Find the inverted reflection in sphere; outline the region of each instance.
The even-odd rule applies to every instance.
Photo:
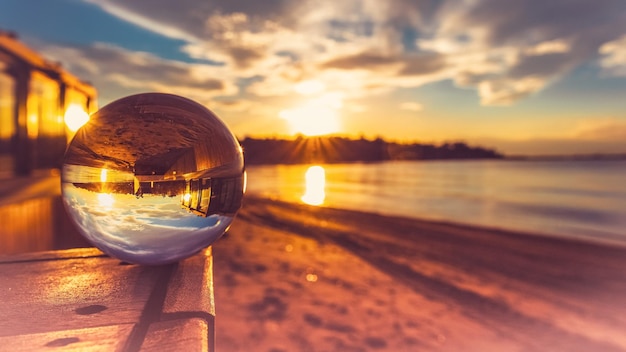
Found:
[[[213,113],[201,105],[185,98],[169,94],[145,93],[120,99],[100,109],[78,132],[70,144],[65,156],[62,171],[62,191],[64,203],[70,216],[82,235],[104,252],[127,262],[146,264],[161,264],[176,261],[194,254],[218,239],[229,227],[242,202],[244,165],[241,147],[231,132]]]

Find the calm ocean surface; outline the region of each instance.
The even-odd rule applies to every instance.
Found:
[[[248,193],[293,202],[321,203],[320,206],[367,211],[376,213],[483,226],[497,228],[626,244],[626,161],[489,161],[420,161],[327,165],[314,169],[305,177],[310,165],[276,166],[248,166]]]

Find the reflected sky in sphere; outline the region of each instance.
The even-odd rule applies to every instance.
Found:
[[[244,170],[242,150],[237,140],[223,123],[209,110],[188,99],[168,94],[146,93],[121,99],[106,106],[92,116],[89,122],[78,131],[65,156],[62,172],[62,190],[64,203],[72,220],[82,235],[104,252],[127,262],[153,265],[173,262],[194,254],[214,242],[227,230],[241,205],[244,189]]]

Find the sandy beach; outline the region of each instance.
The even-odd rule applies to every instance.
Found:
[[[215,296],[217,309],[216,330],[218,351],[611,351],[626,351],[626,249],[555,238],[347,211],[291,204],[247,196],[243,208],[228,234],[214,245]]]

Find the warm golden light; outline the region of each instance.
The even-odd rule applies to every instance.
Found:
[[[320,93],[324,91],[325,87],[324,83],[317,80],[306,80],[308,81],[303,81],[299,83],[294,86],[294,90],[298,93],[304,95],[310,95]]]
[[[65,122],[67,126],[70,131],[75,132],[81,127],[89,121],[89,117],[88,113],[84,111],[80,105],[72,104],[68,108],[65,114]]]
[[[317,206],[323,204],[325,197],[325,171],[323,167],[319,166],[312,166],[308,168],[305,174],[305,194],[301,198],[302,201],[307,204]]]
[[[105,182],[107,181],[107,177],[108,171],[107,169],[101,169],[100,177],[100,181],[104,183]]]
[[[292,131],[291,132],[295,134],[300,133],[309,136],[321,135],[339,132],[341,128],[340,126],[338,110],[342,107],[342,96],[338,93],[327,93],[317,98],[313,99],[298,107],[284,110],[279,113],[280,117],[288,121]]]
[[[37,138],[39,130],[39,122],[38,115],[36,114],[29,114],[27,120],[27,134],[29,138]]]
[[[185,193],[183,197],[184,202],[187,203],[189,202],[191,198],[191,194],[189,193]]]
[[[300,133],[309,136],[320,135],[339,132],[340,128],[339,123],[338,110],[342,105],[342,97],[340,93],[336,93],[325,92],[326,87],[323,82],[316,80],[308,80],[297,83],[293,88],[293,90],[302,95],[314,97],[306,103],[297,107],[280,111],[279,116],[288,121],[293,133]]]
[[[115,201],[114,200],[113,196],[110,194],[103,193],[99,193],[97,196],[98,202],[99,205],[106,208],[112,208],[113,205]]]

